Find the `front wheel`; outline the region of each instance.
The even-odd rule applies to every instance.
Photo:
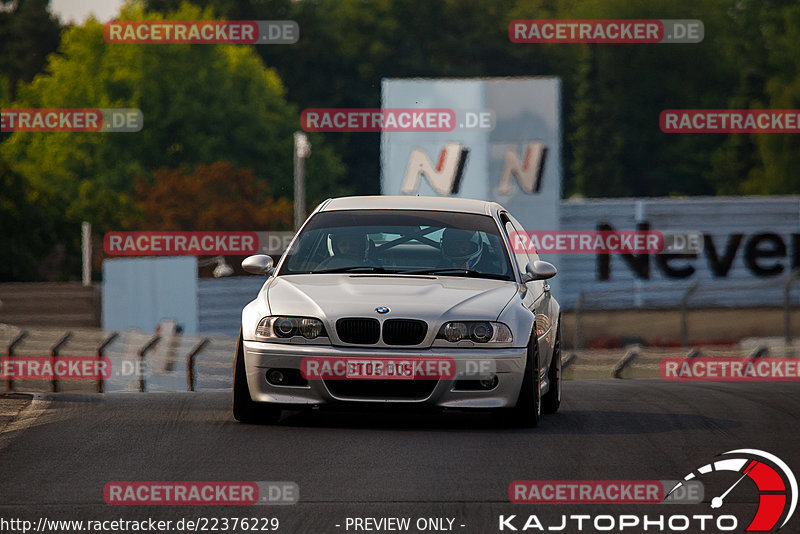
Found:
[[[235,419],[243,423],[257,423],[274,424],[280,419],[281,409],[270,405],[261,405],[255,402],[251,398],[246,376],[243,347],[243,338],[240,330],[237,346],[234,370],[233,389],[233,415]]]
[[[553,349],[553,357],[548,372],[549,391],[542,398],[543,412],[552,414],[557,412],[560,406],[562,391],[562,370],[561,347],[561,338],[560,317]]]
[[[541,417],[542,407],[542,400],[540,382],[540,361],[537,335],[534,328],[527,349],[527,355],[523,381],[516,404],[513,408],[503,410],[498,413],[503,423],[509,423],[516,426],[532,428],[537,426]]]

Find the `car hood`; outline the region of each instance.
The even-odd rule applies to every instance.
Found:
[[[448,320],[457,319],[494,320],[518,291],[517,283],[486,279],[440,276],[409,276],[342,274],[313,274],[309,275],[288,275],[276,277],[265,289],[271,315],[314,316],[331,321],[341,317],[359,317],[414,318],[435,322],[444,316]],[[391,311],[384,315],[377,314],[376,307],[387,306]]]

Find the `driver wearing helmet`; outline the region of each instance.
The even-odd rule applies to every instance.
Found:
[[[330,236],[331,245],[334,255],[321,263],[320,267],[326,269],[365,265],[366,257],[366,253],[368,248],[367,237],[364,233],[356,229],[350,228],[345,228]]]
[[[440,245],[440,249],[443,260],[441,267],[448,268],[448,267],[461,269],[483,271],[480,266],[483,254],[484,246],[482,241],[478,232],[453,228],[446,228],[442,234]]]

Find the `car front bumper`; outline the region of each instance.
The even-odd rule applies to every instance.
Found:
[[[526,363],[527,348],[477,349],[453,349],[436,347],[420,350],[285,344],[253,341],[244,341],[243,345],[248,386],[253,401],[302,406],[335,404],[386,403],[443,408],[501,408],[515,406],[520,390]],[[305,386],[280,386],[269,383],[266,376],[269,369],[295,369],[299,372],[305,358],[331,358],[379,360],[385,358],[436,359],[452,359],[460,370],[468,362],[491,362],[491,373],[497,376],[497,384],[491,389],[464,389],[462,380],[473,378],[464,376],[428,380],[308,380]]]

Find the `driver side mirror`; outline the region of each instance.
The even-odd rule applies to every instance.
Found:
[[[528,262],[526,269],[526,273],[522,275],[522,283],[525,283],[536,280],[545,280],[551,278],[557,274],[557,270],[555,266],[548,262],[539,260]]]
[[[262,254],[257,254],[245,258],[242,262],[242,268],[248,273],[260,275],[270,275],[274,270],[272,258],[268,255]]]

